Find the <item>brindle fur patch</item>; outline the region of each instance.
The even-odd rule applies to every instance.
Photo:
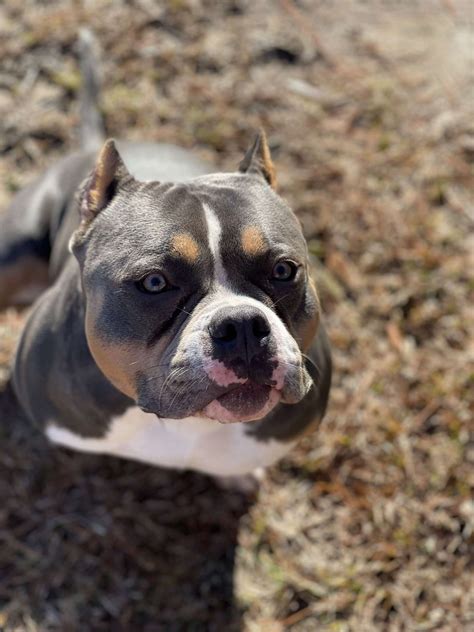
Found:
[[[194,263],[198,260],[200,253],[200,249],[198,243],[190,233],[179,233],[173,237],[171,245],[173,252],[186,261],[190,263]]]

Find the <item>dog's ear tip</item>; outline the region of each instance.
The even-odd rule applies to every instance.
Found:
[[[117,142],[115,138],[109,137],[111,138],[106,139],[98,153],[98,160],[121,161],[121,158],[119,150],[117,146]]]
[[[260,141],[260,142],[265,141],[265,143],[267,139],[267,135],[264,127],[262,126],[264,125],[260,125],[257,130],[256,133],[256,135]]]
[[[105,173],[112,175],[117,179],[129,175],[126,167],[124,163],[117,145],[117,141],[113,138],[108,138],[104,143],[98,155],[95,166],[95,171],[101,176],[105,175]]]
[[[115,138],[111,137],[108,137],[104,142],[102,149],[103,150],[105,149],[111,151],[116,151],[118,154],[117,143],[117,142]]]
[[[242,173],[255,173],[262,176],[272,188],[276,189],[276,179],[275,168],[272,161],[266,134],[263,126],[260,126],[255,135],[254,140],[239,165],[239,171]]]
[[[95,217],[111,200],[115,194],[118,183],[130,176],[117,148],[115,139],[109,137],[104,143],[97,157],[94,168],[84,184],[80,196],[80,208],[82,221],[89,224]]]

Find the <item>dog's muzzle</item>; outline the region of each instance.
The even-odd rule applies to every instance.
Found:
[[[190,416],[203,416],[223,423],[258,420],[266,416],[279,402],[292,404],[300,401],[310,389],[312,381],[304,365],[300,351],[295,341],[276,314],[263,304],[247,296],[236,304],[232,305],[220,303],[210,306],[188,324],[183,333],[166,375],[154,383],[155,392],[150,391],[151,382],[147,382],[147,392],[143,402],[145,407],[162,417],[179,418]],[[153,402],[158,388],[158,401]]]
[[[246,306],[240,307],[222,307],[215,312],[208,326],[211,343],[211,352],[206,361],[205,370],[209,378],[216,384],[229,389],[223,395],[209,403],[203,410],[204,415],[224,422],[233,421],[248,421],[263,416],[277,404],[282,395],[277,391],[278,381],[275,371],[278,365],[276,357],[276,344],[272,337],[271,327],[267,317],[257,306]]]

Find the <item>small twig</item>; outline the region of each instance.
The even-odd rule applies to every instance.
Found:
[[[313,613],[313,606],[308,606],[301,609],[291,615],[280,621],[281,625],[288,626],[293,625],[312,615]]]

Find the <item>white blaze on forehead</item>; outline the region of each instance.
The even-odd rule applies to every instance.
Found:
[[[208,228],[209,246],[214,259],[214,264],[215,280],[221,285],[228,286],[228,277],[223,264],[220,248],[222,233],[222,227],[216,214],[207,204],[203,203],[203,207]]]
[[[277,350],[274,358],[278,363],[271,378],[275,381],[276,388],[282,389],[287,375],[295,370],[301,363],[301,354],[296,342],[282,321],[275,312],[263,303],[250,296],[238,292],[233,289],[223,263],[221,254],[222,234],[222,227],[214,210],[203,202],[203,208],[208,228],[209,247],[214,259],[214,276],[215,286],[210,296],[210,300],[197,324],[199,330],[205,329],[218,309],[225,306],[238,308],[248,306],[257,307],[267,318],[270,324],[273,337],[276,343]],[[207,358],[203,352],[200,341],[193,345],[193,359],[198,359],[209,377],[221,385],[241,382],[232,370],[223,371],[223,364]]]

